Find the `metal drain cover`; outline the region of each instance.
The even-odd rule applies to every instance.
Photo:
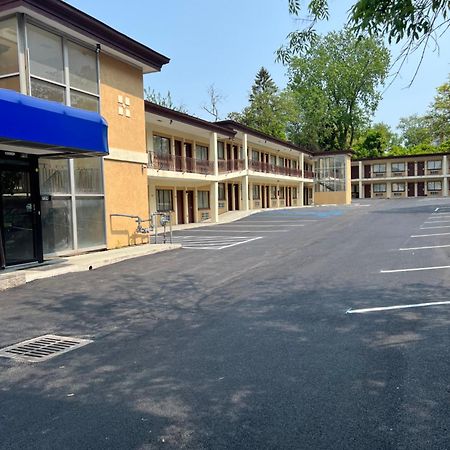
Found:
[[[92,340],[52,335],[49,334],[28,340],[0,349],[0,357],[4,357],[25,362],[41,362],[81,347],[93,342]]]

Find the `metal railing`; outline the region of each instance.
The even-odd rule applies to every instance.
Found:
[[[261,172],[287,176],[300,177],[302,176],[302,170],[295,168],[274,165],[274,164],[253,160],[249,160],[249,169],[259,172]]]
[[[245,169],[245,160],[241,159],[233,159],[229,160],[218,160],[218,169],[219,173],[225,173],[229,172],[240,171]]]
[[[163,155],[153,152],[149,152],[149,167],[158,170],[174,171],[179,172],[195,173],[207,175],[210,175],[214,174],[214,162],[207,160],[201,160],[193,158],[171,155]]]

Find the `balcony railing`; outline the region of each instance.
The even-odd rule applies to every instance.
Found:
[[[149,156],[149,167],[158,170],[174,171],[179,172],[195,173],[207,175],[214,175],[214,165],[212,161],[195,159],[195,158],[177,156],[173,155],[161,155],[150,151]]]
[[[268,173],[287,176],[300,177],[302,176],[302,171],[299,169],[279,166],[269,163],[253,160],[249,160],[249,169],[259,172]]]
[[[218,169],[219,173],[225,173],[239,171],[244,170],[245,166],[245,161],[242,159],[234,159],[230,160],[218,160]]]
[[[314,177],[314,172],[310,171],[304,171],[304,177],[307,178],[313,179]]]

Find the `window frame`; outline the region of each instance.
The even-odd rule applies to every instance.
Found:
[[[156,208],[157,212],[173,212],[173,190],[169,189],[156,189]],[[163,202],[160,201],[160,197],[161,193],[165,198],[165,195],[169,194],[169,199],[168,203],[166,200],[168,199],[164,198],[163,197]],[[167,204],[169,205],[169,209],[161,209],[159,206],[162,204]]]
[[[398,162],[396,163],[391,163],[391,170],[394,174],[395,173],[405,172],[406,168],[406,164],[403,162],[398,163]],[[395,166],[403,166],[403,169],[395,169]]]
[[[435,181],[428,181],[427,184],[427,191],[432,192],[438,192],[442,191],[442,181],[437,180]],[[430,185],[437,185],[435,184],[439,184],[440,187],[439,188],[433,187],[435,188],[430,188]]]
[[[403,182],[395,182],[391,184],[391,192],[396,193],[402,193],[406,192],[406,184]],[[396,189],[393,188],[396,187]]]
[[[210,191],[197,190],[197,206],[198,210],[205,210],[210,209]],[[205,197],[206,199],[206,205],[208,206],[204,206],[205,204]]]
[[[386,173],[386,163],[382,163],[380,164],[373,164],[372,167],[372,172],[375,173]],[[375,170],[375,168],[381,168],[379,167],[384,167],[384,170]]]
[[[428,161],[427,162],[427,170],[442,170],[442,160],[430,160]],[[434,167],[430,167],[430,164],[432,163]],[[439,167],[436,167],[436,164],[437,162]]]
[[[373,192],[376,193],[386,193],[387,191],[387,184],[385,183],[374,183],[373,186]],[[376,187],[381,187],[381,186],[385,188],[383,189],[376,189]]]
[[[225,191],[225,183],[218,183],[218,200],[220,201],[224,201],[226,200]]]
[[[252,199],[255,200],[260,200],[261,198],[261,192],[260,185],[254,184],[252,188]]]

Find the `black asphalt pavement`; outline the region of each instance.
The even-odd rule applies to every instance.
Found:
[[[175,233],[175,238],[188,248],[127,261],[92,271],[38,281],[0,293],[0,347],[49,333],[90,338],[95,342],[44,362],[29,364],[0,357],[0,449],[445,449],[450,447],[450,304],[347,314],[358,309],[449,301],[450,266],[450,229],[443,212],[450,211],[450,200],[425,198],[417,200],[356,201],[353,206],[313,208],[267,212],[251,216],[237,222]]]

